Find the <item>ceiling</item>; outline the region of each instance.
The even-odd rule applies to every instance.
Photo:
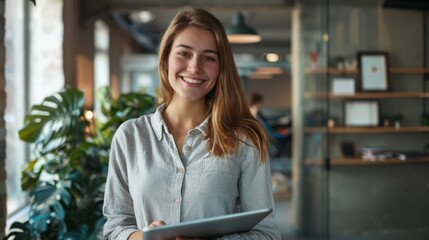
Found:
[[[423,6],[420,0],[332,0],[328,1],[314,0],[89,0],[80,0],[81,23],[85,24],[99,18],[111,17],[122,27],[127,30],[142,47],[144,53],[156,53],[161,35],[179,8],[187,5],[206,9],[214,15],[227,27],[231,25],[232,16],[239,11],[245,16],[247,25],[252,27],[263,37],[261,42],[250,44],[231,44],[233,51],[237,57],[236,62],[239,69],[241,63],[245,63],[241,68],[252,72],[256,67],[268,66],[263,54],[272,52],[280,54],[284,60],[276,65],[289,70],[289,58],[291,51],[291,16],[293,7],[298,4],[322,9],[327,4],[334,6],[343,5],[377,7],[377,6],[422,9],[428,9],[427,3]],[[143,10],[149,11],[156,17],[148,23],[136,23],[130,15]],[[320,29],[320,25],[315,21],[315,30]],[[304,13],[300,18],[306,18]],[[269,66],[274,66],[270,62]]]
[[[177,12],[178,8],[188,5],[203,8],[209,11],[213,14],[227,27],[231,24],[231,20],[234,13],[240,11],[245,17],[247,25],[253,27],[262,37],[262,41],[258,43],[248,44],[232,44],[234,53],[244,53],[253,55],[262,58],[264,53],[269,52],[275,52],[285,56],[290,55],[291,31],[291,13],[295,0],[188,0],[97,0],[85,1],[81,0],[81,21],[85,23],[101,17],[110,16],[114,18],[120,25],[128,30],[133,36],[148,52],[156,52],[160,37],[170,21]],[[142,25],[131,20],[130,14],[142,10],[147,10],[154,14],[155,18],[149,22]]]
[[[233,14],[239,11],[244,14],[247,24],[255,29],[262,37],[262,41],[254,44],[233,44],[232,46],[235,53],[248,53],[256,55],[267,52],[274,52],[286,55],[290,54],[291,36],[291,18],[292,8],[298,3],[309,6],[321,6],[328,2],[319,0],[89,0],[80,0],[81,23],[85,23],[103,17],[112,17],[123,27],[127,29],[130,33],[143,47],[148,53],[157,52],[157,48],[161,34],[180,7],[188,5],[203,8],[209,11],[219,18],[226,28],[230,25]],[[426,1],[414,0],[329,0],[328,5],[340,5],[379,6],[383,4],[386,7],[411,7],[418,8],[427,7],[428,3],[421,4]],[[130,13],[147,10],[153,13],[155,17],[152,21],[144,24],[140,24],[135,22],[130,19]]]

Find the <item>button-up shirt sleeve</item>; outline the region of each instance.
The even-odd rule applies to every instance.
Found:
[[[266,208],[273,208],[274,204],[271,181],[271,176],[269,160],[265,163],[259,163],[260,154],[256,149],[244,143],[243,145],[239,150],[237,157],[241,163],[240,178],[238,183],[239,187],[240,210],[243,212],[248,211]],[[224,236],[220,239],[271,239],[276,240],[281,238],[275,219],[274,211],[258,224],[249,232]]]
[[[106,184],[103,213],[107,219],[104,228],[104,234],[110,239],[127,239],[131,233],[137,230],[136,220],[134,214],[134,209],[132,200],[128,186],[128,169],[127,162],[125,159],[126,155],[123,151],[125,148],[121,145],[127,142],[121,131],[118,131],[112,142],[109,165],[108,178]]]

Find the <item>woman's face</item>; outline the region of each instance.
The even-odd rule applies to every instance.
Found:
[[[193,27],[187,27],[178,33],[173,43],[168,59],[168,77],[169,83],[175,92],[174,98],[181,98],[190,101],[200,101],[204,100],[206,95],[212,90],[216,83],[219,72],[219,58],[217,49],[215,39],[212,33],[201,28]]]

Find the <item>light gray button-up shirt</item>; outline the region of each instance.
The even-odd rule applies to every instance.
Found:
[[[120,126],[112,141],[108,175],[106,186],[103,212],[107,219],[104,228],[104,237],[110,239],[127,239],[133,231],[140,230],[147,226],[153,221],[162,220],[169,224],[239,212],[268,208],[273,208],[273,198],[269,163],[261,164],[259,160],[260,155],[258,151],[248,143],[241,143],[235,154],[224,157],[214,157],[208,151],[208,144],[204,134],[208,123],[208,119],[195,128],[190,130],[186,137],[181,154],[177,149],[173,137],[169,132],[162,116],[164,106],[159,106],[155,113],[127,121]],[[225,236],[221,239],[281,239],[273,212],[257,225],[251,232]]]

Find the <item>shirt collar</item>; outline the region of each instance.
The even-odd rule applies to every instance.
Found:
[[[158,141],[161,141],[163,136],[163,129],[165,125],[164,118],[163,120],[162,113],[165,109],[165,105],[163,104],[158,107],[157,108],[152,118],[151,119],[151,123],[156,136]]]
[[[162,114],[165,108],[165,104],[163,104],[158,107],[157,108],[152,118],[151,119],[151,123],[156,136],[158,141],[161,141],[163,137],[164,131],[167,132],[167,127],[163,118]],[[208,116],[203,122],[193,129],[200,131],[203,134],[205,134],[209,121],[209,120],[211,116]]]
[[[198,125],[195,129],[200,131],[201,133],[205,135],[206,133],[207,128],[209,121],[209,120],[211,116],[209,115],[202,123]]]

